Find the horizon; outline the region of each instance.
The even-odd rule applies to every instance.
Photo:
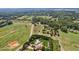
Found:
[[[79,8],[0,8],[0,12],[18,12],[31,11],[74,11],[79,12]]]

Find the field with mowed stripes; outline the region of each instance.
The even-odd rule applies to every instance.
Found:
[[[29,37],[30,33],[31,25],[30,24],[28,25],[25,23],[13,23],[15,24],[5,26],[0,28],[0,50],[3,51],[8,51],[6,50],[10,51],[15,50],[17,49],[27,41]]]

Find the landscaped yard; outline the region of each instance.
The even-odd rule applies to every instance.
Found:
[[[61,41],[63,42],[61,42],[64,49],[64,50],[71,51],[79,51],[79,34],[77,34],[69,32],[67,33],[61,32]]]
[[[28,42],[24,43],[22,50],[27,50],[27,51],[31,50],[32,51],[37,51],[41,50],[42,51],[60,51],[59,43],[58,40],[53,40],[52,38],[41,35],[32,35]],[[36,50],[34,50],[34,49],[35,49]]]
[[[0,50],[16,50],[17,48],[20,47],[24,42],[26,42],[28,39],[30,34],[31,25],[29,25],[27,27],[25,26],[26,24],[25,23],[23,24],[23,23],[16,23],[17,24],[7,25],[7,26],[0,28]],[[11,47],[11,44],[13,47]],[[13,47],[15,47],[13,48]]]

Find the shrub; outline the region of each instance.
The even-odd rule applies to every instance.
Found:
[[[68,33],[67,26],[63,26],[62,28],[61,26],[61,31],[66,32],[64,33]]]
[[[12,21],[8,21],[8,25],[14,24],[12,22]]]

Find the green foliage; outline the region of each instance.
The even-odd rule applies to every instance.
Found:
[[[8,25],[10,25],[14,23],[12,21],[8,21]]]
[[[41,35],[32,35],[30,39],[29,40],[29,44],[32,43],[36,42],[34,41],[38,39],[42,42],[43,42],[43,46],[42,50],[45,51],[58,51],[59,49],[58,45],[59,45],[58,41],[55,41],[49,37],[48,37]],[[23,45],[26,46],[21,49],[26,49],[28,44],[27,43],[27,42]],[[56,46],[55,44],[56,42]],[[53,48],[54,46],[54,50]],[[49,44],[48,45],[48,43],[49,43]]]
[[[68,30],[66,26],[62,26],[64,27],[61,27],[61,31],[66,32],[64,33],[68,33]]]
[[[50,51],[53,51],[53,46],[54,48],[53,44],[53,40],[51,40],[53,39],[49,40]]]
[[[58,40],[53,40],[53,50],[58,51],[60,50],[60,45],[57,43],[59,43]]]

